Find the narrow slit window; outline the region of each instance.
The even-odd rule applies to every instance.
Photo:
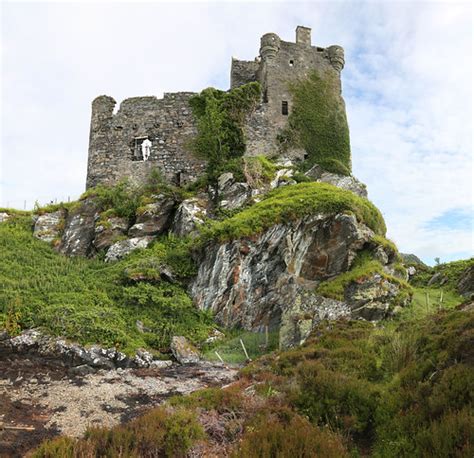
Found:
[[[282,115],[288,115],[288,101],[282,101]]]
[[[263,94],[263,103],[268,103],[268,93],[266,88]]]
[[[290,67],[293,67],[294,66],[294,62],[295,61],[291,60],[289,62]]]

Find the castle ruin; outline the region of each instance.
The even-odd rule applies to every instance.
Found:
[[[112,97],[104,95],[97,97],[92,103],[87,178],[87,188],[99,185],[112,185],[125,177],[136,183],[142,183],[153,168],[158,168],[167,180],[178,185],[193,181],[203,173],[206,166],[205,161],[196,157],[190,149],[190,142],[197,133],[197,126],[188,101],[195,93],[189,92],[165,93],[162,99],[151,96],[130,98],[121,102],[118,112],[114,113],[116,102]],[[232,60],[231,71],[231,89],[253,81],[259,81],[263,90],[259,106],[248,118],[244,127],[246,146],[246,155],[260,155],[274,156],[278,152],[277,135],[286,125],[292,109],[292,99],[289,87],[290,83],[306,78],[314,70],[322,77],[327,74],[336,75],[340,90],[340,73],[344,66],[344,52],[341,46],[319,47],[311,45],[311,29],[300,25],[296,29],[296,43],[283,41],[274,32],[262,35],[259,56],[253,61]],[[293,158],[303,159],[304,151],[293,150],[285,153]]]

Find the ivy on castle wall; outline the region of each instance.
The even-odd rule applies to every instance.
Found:
[[[245,141],[242,127],[248,114],[256,107],[260,99],[261,88],[259,82],[252,82],[226,92],[213,88],[208,88],[190,99],[190,105],[197,120],[198,136],[193,140],[192,147],[196,154],[208,162],[207,170],[210,183],[216,182],[219,175],[226,170],[226,164],[234,164],[245,153]]]
[[[304,165],[308,168],[316,164],[331,172],[347,175],[351,174],[351,162],[349,130],[344,106],[339,93],[340,89],[331,74],[326,75],[322,78],[316,73],[312,73],[307,79],[299,81],[290,85],[290,90],[293,97],[293,108],[288,121],[288,127],[279,138],[284,146],[293,146],[302,147],[309,155]]]

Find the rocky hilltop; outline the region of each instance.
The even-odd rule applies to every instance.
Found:
[[[316,165],[303,175],[296,174],[294,164],[288,161],[273,163],[265,158],[252,158],[252,162],[268,169],[265,175],[237,181],[232,173],[227,172],[219,176],[216,187],[198,191],[192,196],[161,181],[153,184],[146,190],[138,190],[124,183],[114,190],[124,200],[113,209],[113,198],[100,188],[90,190],[76,204],[41,210],[33,217],[33,236],[52,245],[62,255],[77,257],[95,257],[112,264],[135,252],[145,254],[134,265],[125,269],[125,273],[134,284],[157,283],[182,284],[198,309],[211,312],[218,324],[228,328],[237,327],[256,332],[279,331],[281,348],[301,344],[321,320],[352,319],[379,320],[392,316],[410,302],[410,289],[406,282],[408,277],[395,246],[384,238],[385,226],[379,211],[367,200],[365,186],[352,177],[325,172]],[[191,241],[188,256],[193,259],[194,271],[184,277],[146,247],[176,239]]]

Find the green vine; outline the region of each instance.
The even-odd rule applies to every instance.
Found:
[[[214,88],[207,88],[198,95],[191,98],[190,103],[194,115],[197,119],[198,134],[192,143],[192,147],[196,154],[208,161],[207,171],[210,183],[215,184],[219,175],[226,170],[226,164],[230,163],[234,168],[238,159],[245,153],[245,141],[242,128],[246,118],[259,102],[261,89],[259,82],[253,82],[225,92]]]
[[[307,79],[291,84],[289,89],[293,97],[293,107],[288,120],[288,128],[283,131],[279,138],[283,148],[291,146],[301,147],[306,151],[308,156],[304,164],[306,169],[316,164],[331,172],[347,175],[351,174],[351,161],[349,131],[343,102],[340,96],[340,88],[338,82],[330,75],[326,75],[322,78],[316,73],[312,73]]]

